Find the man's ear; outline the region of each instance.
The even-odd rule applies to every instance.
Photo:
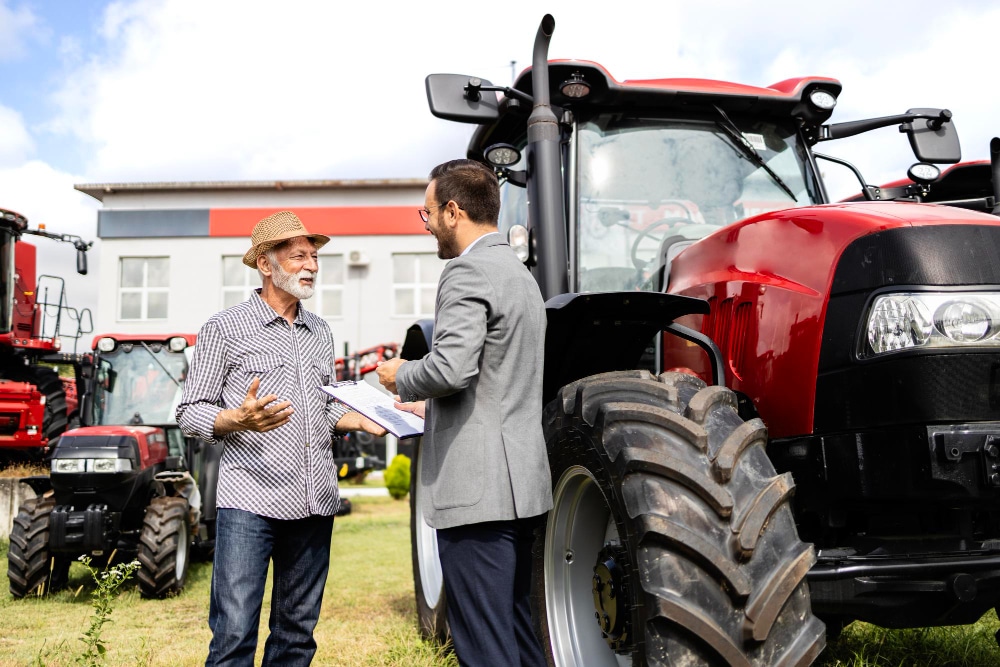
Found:
[[[269,261],[264,253],[262,253],[256,258],[257,268],[266,276],[270,276],[272,272],[271,266]]]
[[[445,209],[447,216],[445,221],[448,226],[453,228],[457,227],[462,211],[452,199],[446,205]]]

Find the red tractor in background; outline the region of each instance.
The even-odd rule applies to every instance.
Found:
[[[40,364],[61,348],[61,337],[78,338],[92,330],[90,310],[77,311],[67,305],[63,279],[52,276],[36,276],[35,246],[21,241],[22,235],[29,234],[72,243],[77,250],[77,270],[82,276],[87,274],[86,250],[92,245],[75,236],[49,233],[43,229],[29,230],[27,219],[18,213],[0,209],[0,461],[15,459],[41,460],[50,441],[72,425],[79,423],[76,379],[60,379],[56,368]]]
[[[38,494],[20,507],[11,532],[8,556],[8,576],[12,595],[17,598],[57,590],[65,586],[70,563],[82,554],[106,561],[115,553],[122,558],[138,558],[141,564],[138,574],[140,593],[145,597],[163,597],[183,589],[191,558],[210,559],[214,550],[216,484],[222,447],[183,435],[173,416],[179,402],[196,336],[192,334],[110,334],[95,337],[91,354],[63,355],[61,362],[75,364],[82,387],[79,412],[83,426],[64,432],[51,451],[50,475],[22,479]]]
[[[961,150],[950,111],[916,107],[894,116],[829,124],[842,85],[824,76],[790,79],[765,88],[699,79],[617,81],[596,62],[546,59],[555,20],[546,15],[536,36],[532,65],[508,88],[470,75],[432,74],[425,81],[430,110],[439,118],[476,125],[467,157],[493,165],[501,179],[501,231],[537,279],[549,311],[543,389],[554,504],[535,546],[537,620],[544,646],[553,665],[810,665],[843,625],[858,618],[890,628],[973,623],[1000,603],[1000,221],[994,215],[1000,184],[1000,145],[974,185],[949,186],[976,166],[959,166],[941,178],[938,165],[959,163]],[[906,136],[917,159],[905,183],[870,187],[853,164],[815,151],[815,144],[895,125]],[[447,603],[433,530],[422,519],[418,448],[411,477],[413,566],[420,627],[424,635],[445,637]],[[863,202],[831,203],[819,164],[824,161],[849,168],[860,181]],[[429,327],[423,322],[409,331],[400,356],[417,359],[429,350]]]

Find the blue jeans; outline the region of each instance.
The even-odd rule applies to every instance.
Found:
[[[266,578],[270,560],[274,563],[269,628],[262,665],[298,666],[310,664],[317,647],[312,633],[318,620],[329,566],[333,516],[317,516],[296,520],[278,520],[235,509],[220,508],[217,515],[215,552],[212,577],[209,624],[213,634],[206,666],[253,665]]]

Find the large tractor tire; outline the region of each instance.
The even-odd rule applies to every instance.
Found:
[[[140,595],[145,598],[160,598],[179,593],[183,588],[186,580],[192,543],[192,537],[188,522],[189,506],[186,499],[175,497],[158,497],[153,499],[147,509],[139,542],[138,555],[140,566],[138,573]]]
[[[66,396],[64,386],[55,369],[44,366],[25,366],[21,374],[23,381],[30,382],[35,385],[40,393],[46,397],[46,401],[42,427],[43,435],[53,444],[52,440],[67,430],[69,420],[67,412]]]
[[[70,561],[67,556],[53,556],[49,550],[50,516],[56,502],[51,498],[41,497],[27,500],[19,509],[9,536],[8,563],[8,575],[10,592],[14,598],[23,598],[30,595],[43,595],[64,588],[67,584]]]
[[[447,600],[438,550],[436,530],[429,526],[423,518],[422,504],[429,501],[419,490],[421,445],[422,438],[415,444],[411,461],[410,490],[410,507],[411,551],[414,583],[419,631],[424,638],[439,641],[443,646],[450,638],[450,631],[447,621]]]
[[[548,517],[535,559],[537,621],[555,666],[680,665],[789,666],[810,664],[825,646],[824,625],[812,614],[805,575],[816,559],[812,547],[799,540],[789,504],[794,485],[789,475],[777,475],[765,452],[766,428],[758,418],[746,422],[738,415],[734,392],[680,373],[665,373],[657,378],[645,371],[626,371],[589,377],[564,387],[545,411],[546,436],[554,483],[554,507]]]

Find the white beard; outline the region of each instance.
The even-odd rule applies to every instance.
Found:
[[[311,298],[314,293],[314,287],[302,286],[299,281],[305,278],[315,279],[317,273],[304,269],[296,274],[286,273],[278,263],[271,263],[272,273],[272,283],[278,288],[292,295],[301,300],[305,300]]]

